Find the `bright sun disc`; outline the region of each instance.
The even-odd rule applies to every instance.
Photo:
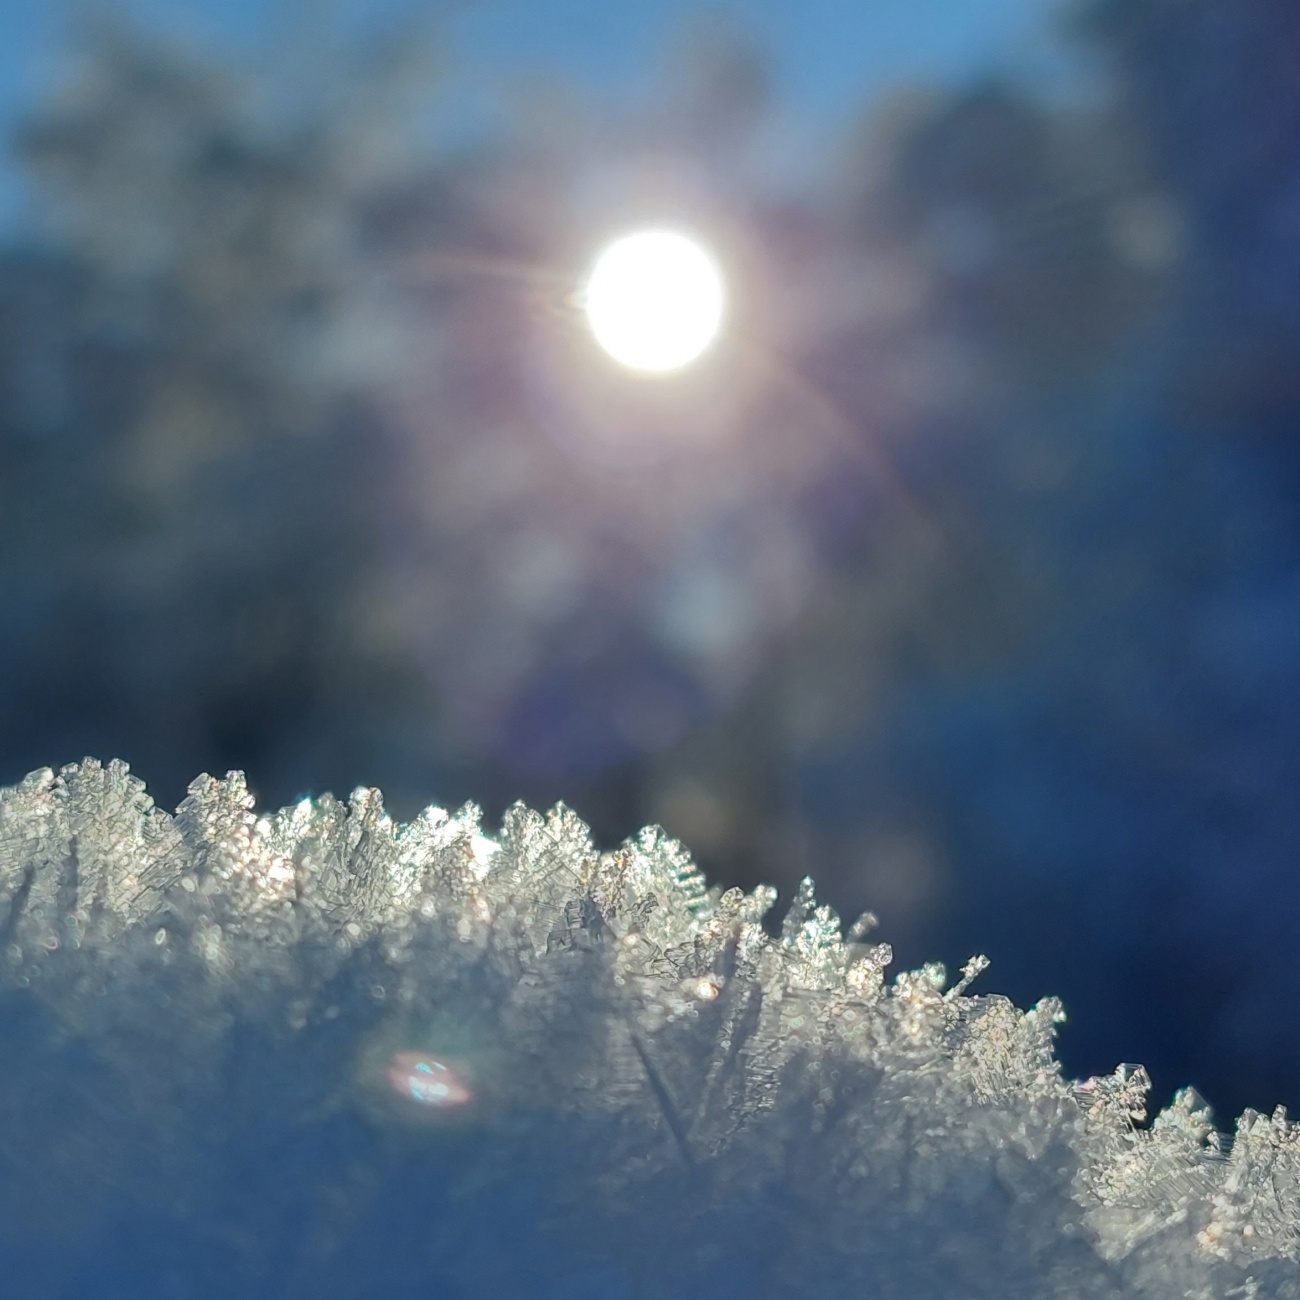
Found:
[[[684,235],[668,230],[645,230],[621,237],[608,246],[596,261],[585,288],[585,308],[590,326],[598,342],[614,359],[632,370],[666,373],[684,366],[697,358],[715,340],[723,320],[725,297],[722,275],[715,261],[698,243]]]

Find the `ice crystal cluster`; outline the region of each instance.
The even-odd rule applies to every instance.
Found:
[[[1284,1115],[1245,1114],[1229,1142],[1190,1092],[1147,1124],[1141,1068],[1071,1084],[1053,1059],[1054,1001],[1021,1012],[1001,997],[969,994],[979,957],[950,988],[939,965],[887,977],[889,947],[870,941],[870,916],[847,930],[805,883],[774,936],[761,924],[774,893],[711,890],[681,846],[656,829],[602,852],[572,811],[513,809],[490,837],[473,807],[394,824],[374,789],[259,814],[240,775],[196,780],[174,817],[157,809],[123,764],[39,771],[0,795],[0,1292],[16,1297],[691,1297],[1151,1297],[1210,1300],[1300,1296],[1300,1139]]]

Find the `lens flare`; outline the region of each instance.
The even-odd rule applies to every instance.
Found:
[[[584,295],[586,315],[593,335],[607,353],[626,368],[647,373],[662,373],[680,369],[699,357],[717,337],[723,323],[726,295],[722,273],[713,257],[695,240],[672,230],[643,230],[618,238],[600,254],[590,274]]]
[[[462,1106],[474,1100],[474,1093],[467,1085],[455,1064],[444,1061],[424,1052],[405,1050],[394,1053],[389,1062],[386,1073],[389,1084],[398,1097],[424,1107],[435,1109],[447,1109]]]

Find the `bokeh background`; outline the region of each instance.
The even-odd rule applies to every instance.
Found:
[[[373,783],[402,817],[429,803],[570,802],[607,843],[660,821],[723,883],[794,885],[807,872],[842,914],[874,910],[902,965],[988,953],[986,985],[1026,1004],[1049,992],[1066,1000],[1063,1060],[1079,1076],[1144,1061],[1160,1098],[1194,1083],[1227,1120],[1245,1106],[1300,1105],[1300,16],[1295,0],[754,0],[704,8],[667,1],[470,0],[458,5],[137,0],[116,7],[0,7],[0,122],[11,143],[0,191],[0,782],[89,754],[124,757],[169,807],[197,772],[243,768],[265,804]],[[728,340],[686,377],[652,386],[616,372],[591,344],[571,297],[602,239],[647,220],[693,227],[725,262],[737,303]]]

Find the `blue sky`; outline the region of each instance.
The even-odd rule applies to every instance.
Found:
[[[707,5],[694,0],[463,0],[451,9],[447,27],[455,77],[448,89],[469,115],[484,114],[494,92],[518,76],[550,73],[593,95],[627,98],[650,89],[675,36],[692,17],[712,13],[733,19],[756,34],[772,56],[782,103],[810,124],[844,119],[865,102],[901,81],[953,82],[994,66],[1009,67],[1040,82],[1076,78],[1080,70],[1066,58],[1052,36],[1059,0],[715,0]],[[0,127],[6,130],[57,72],[62,6],[40,0],[0,0]],[[119,0],[147,24],[194,34],[198,39],[254,51],[272,41],[287,8],[307,9],[314,0]],[[418,8],[412,0],[316,0],[315,7],[341,14],[344,24],[390,21]],[[0,174],[0,220],[12,219],[18,193],[12,177]]]

